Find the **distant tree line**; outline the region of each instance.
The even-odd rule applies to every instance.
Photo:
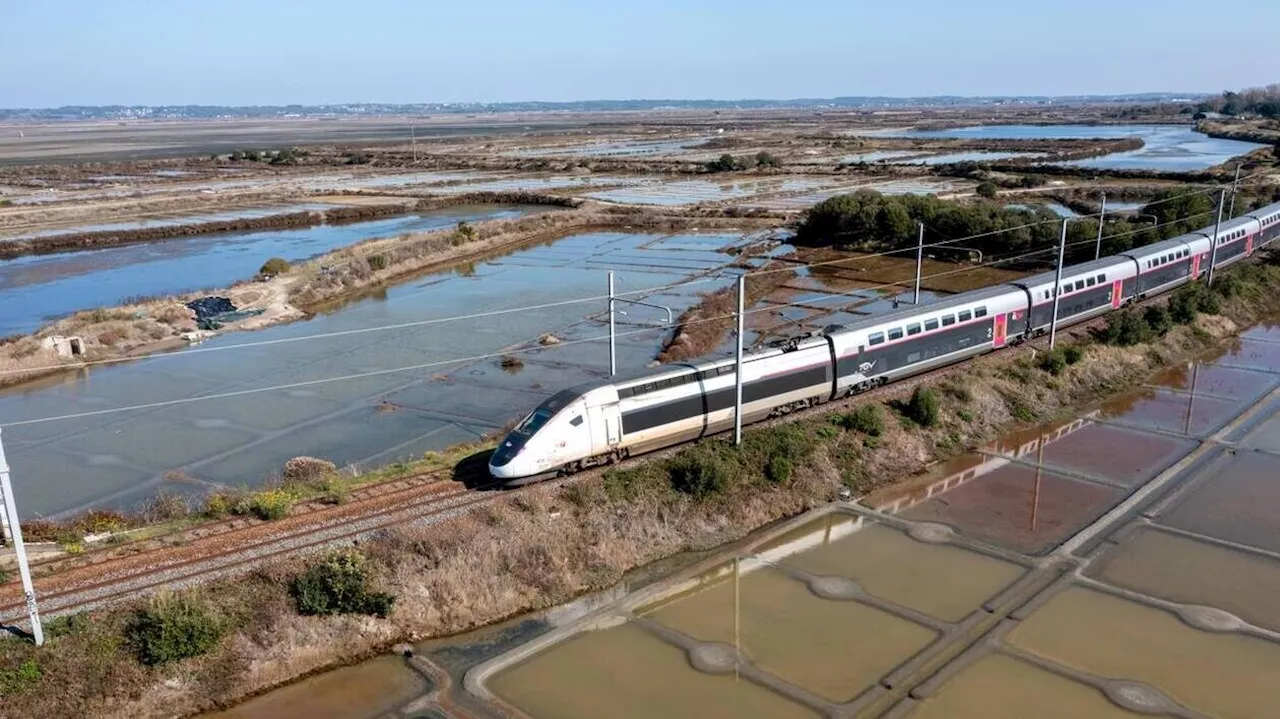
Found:
[[[1250,88],[1238,92],[1226,91],[1220,96],[1200,103],[1196,108],[1199,113],[1214,112],[1232,116],[1254,114],[1269,118],[1280,118],[1280,83],[1258,88]]]
[[[956,246],[981,250],[987,260],[1057,247],[1063,219],[1045,207],[1011,209],[990,201],[961,202],[916,195],[886,196],[871,190],[860,190],[852,194],[830,198],[810,208],[798,230],[794,243],[804,246],[832,246],[848,250],[878,252],[911,248],[917,244],[918,223],[924,222],[926,245],[956,239]],[[1135,215],[1113,215],[1106,220],[1102,253],[1111,254],[1206,227],[1215,221],[1216,195],[1181,187],[1161,191]],[[1067,222],[1068,256],[1074,259],[1092,258],[1098,229],[1097,218],[1080,218]],[[964,252],[928,251],[941,259],[964,259]],[[1035,261],[1053,261],[1052,252],[1036,257]],[[1236,215],[1248,210],[1246,203],[1237,203]],[[983,189],[988,193],[995,189],[992,185]]]
[[[781,166],[781,161],[770,153],[762,151],[753,156],[748,155],[736,156],[727,153],[707,164],[707,171],[712,172],[742,171],[758,167],[773,168]]]

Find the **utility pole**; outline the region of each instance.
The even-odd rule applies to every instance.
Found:
[[[920,305],[920,292],[922,269],[922,263],[924,239],[924,224],[919,222],[918,241],[916,264],[916,269],[913,305]]]
[[[414,123],[411,121],[410,125],[411,131],[411,143],[413,158],[413,163],[416,164],[418,159],[416,149],[416,131]]]
[[[743,361],[745,294],[746,274],[741,274],[738,279],[737,327],[736,350],[735,395],[735,412],[734,445],[740,447],[742,439],[743,372]]]
[[[1234,204],[1237,192],[1241,167],[1241,164],[1237,164],[1233,181],[1232,186],[1230,205],[1227,214],[1228,217],[1234,217]]]
[[[611,270],[607,272],[608,278],[608,314],[609,336],[609,351],[610,377],[616,376],[616,348],[615,325],[615,307],[614,272]]]
[[[21,530],[19,517],[10,479],[9,467],[5,458],[2,443],[0,441],[0,502],[2,502],[18,564],[34,640],[37,646],[43,645],[44,641],[43,633]]]
[[[1103,228],[1105,220],[1106,202],[1106,197],[1105,192],[1102,193],[1101,210],[1099,217],[1099,223],[1095,251],[1095,260],[1100,259],[1100,252],[1103,233]]]
[[[1063,219],[1062,224],[1059,252],[1055,278],[1055,285],[1053,289],[1053,304],[1050,328],[1050,339],[1049,346],[1050,350],[1054,349],[1056,338],[1056,327],[1058,319],[1059,307],[1062,283],[1062,275],[1064,267],[1065,250],[1067,231],[1067,220]]]
[[[1211,241],[1211,247],[1210,262],[1208,270],[1207,285],[1211,286],[1213,282],[1215,274],[1216,257],[1218,244],[1218,236],[1223,214],[1226,191],[1221,189],[1219,197],[1217,216]]]

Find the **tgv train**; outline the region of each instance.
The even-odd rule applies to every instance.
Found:
[[[792,339],[743,357],[743,423],[749,423],[846,396],[999,349],[1049,331],[1052,319],[1056,274],[1051,272],[952,296]],[[723,431],[734,426],[735,359],[660,366],[628,378],[596,381],[561,391],[538,406],[509,433],[492,455],[488,467],[495,478],[508,480],[571,472]],[[1222,224],[1216,234],[1212,227],[1083,264],[1064,267],[1058,292],[1058,328],[1069,326],[1201,278],[1207,273],[1212,255],[1216,270],[1239,261],[1280,237],[1280,202]]]

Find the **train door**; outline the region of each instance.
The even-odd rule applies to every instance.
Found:
[[[1006,342],[1007,324],[1007,315],[1002,313],[995,316],[994,321],[994,326],[993,347],[997,349],[1004,347]]]
[[[1254,239],[1253,235],[1246,236],[1245,255],[1250,256],[1253,251]]]
[[[1123,299],[1123,280],[1117,280],[1113,282],[1111,293],[1111,305],[1113,309],[1117,309],[1121,307]]]
[[[1192,280],[1197,280],[1200,274],[1201,254],[1193,254],[1191,261],[1191,276]]]

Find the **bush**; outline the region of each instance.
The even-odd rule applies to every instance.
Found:
[[[25,542],[53,542],[58,540],[59,536],[64,531],[58,523],[48,520],[36,519],[20,523],[21,528]]]
[[[1160,336],[1166,333],[1173,325],[1169,310],[1163,306],[1151,306],[1146,309],[1143,316],[1143,320],[1147,325],[1153,335]]]
[[[1100,336],[1103,341],[1109,344],[1120,346],[1130,346],[1143,343],[1149,340],[1151,336],[1150,326],[1133,309],[1127,309],[1111,315],[1108,319],[1107,326],[1101,331]]]
[[[845,429],[861,432],[870,436],[880,436],[884,430],[884,422],[883,415],[878,405],[870,404],[857,407],[854,411],[840,416],[840,423]]]
[[[43,670],[37,661],[32,658],[23,662],[17,667],[13,669],[0,669],[0,697],[22,693],[33,688],[43,680]]]
[[[289,272],[290,266],[288,261],[279,257],[272,257],[265,262],[258,271],[260,275],[275,276]]]
[[[175,492],[161,491],[144,505],[140,513],[145,523],[162,523],[180,520],[190,515],[190,508],[185,497]]]
[[[380,617],[388,616],[394,604],[394,597],[385,593],[369,591],[368,582],[368,570],[365,557],[356,551],[339,551],[330,554],[321,561],[312,565],[304,572],[294,579],[291,592],[295,600],[298,612],[303,615],[368,614]]]
[[[1215,314],[1221,311],[1220,304],[1217,297],[1202,283],[1193,282],[1178,289],[1171,295],[1168,306],[1169,312],[1172,320],[1180,324],[1189,324],[1194,321],[1200,312]]]
[[[757,166],[775,168],[781,166],[781,161],[770,153],[766,151],[760,151],[755,157],[755,162]]]
[[[992,199],[996,197],[998,193],[998,188],[996,184],[990,181],[986,181],[979,184],[976,189],[976,193],[981,197],[988,199]]]
[[[729,474],[722,459],[716,455],[714,449],[709,447],[709,443],[699,443],[683,449],[667,462],[666,468],[672,487],[677,491],[691,496],[697,499],[703,499],[722,492],[728,484]]]
[[[384,254],[378,254],[368,257],[368,263],[371,270],[376,271],[385,270],[389,265],[388,257]]]
[[[456,228],[456,234],[465,242],[470,242],[476,239],[477,233],[474,227],[466,221],[458,221]]]
[[[1084,355],[1084,349],[1077,345],[1071,345],[1063,348],[1063,355],[1065,360],[1068,365],[1073,365],[1080,361]]]
[[[1059,347],[1046,352],[1040,357],[1039,364],[1040,368],[1055,376],[1060,375],[1065,369],[1068,363],[1066,359],[1065,351]]]
[[[91,510],[79,518],[76,523],[79,529],[86,534],[101,534],[117,532],[126,529],[128,525],[127,519],[120,513],[107,510]]]
[[[233,510],[236,514],[256,516],[261,519],[270,521],[281,519],[287,516],[295,500],[293,495],[283,489],[270,489],[254,493],[237,504]]]
[[[73,614],[56,617],[44,623],[44,628],[46,636],[53,638],[75,635],[87,631],[90,627],[90,619],[88,614],[83,611]]]
[[[966,385],[948,381],[941,384],[939,388],[941,392],[963,403],[967,403],[973,401],[974,397],[972,392]]]
[[[13,570],[9,569],[5,567],[0,567],[0,584],[4,584],[12,580],[14,574]]]
[[[924,427],[933,427],[939,422],[940,402],[936,392],[923,386],[918,386],[912,395],[906,409],[906,416],[916,423]]]
[[[793,472],[793,466],[790,460],[786,456],[780,455],[774,455],[769,460],[765,470],[765,475],[768,480],[775,483],[783,484],[791,480]]]
[[[126,629],[126,634],[139,661],[149,667],[205,654],[216,646],[224,632],[225,626],[208,608],[205,603],[192,594],[162,594],[152,599],[148,607],[138,610]]]

